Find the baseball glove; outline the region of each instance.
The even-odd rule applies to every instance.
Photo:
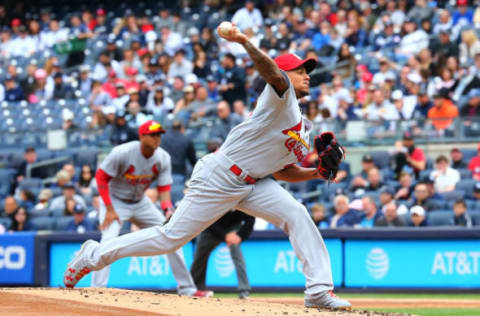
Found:
[[[315,137],[314,142],[315,151],[318,155],[318,159],[317,170],[318,174],[323,178],[330,181],[335,179],[337,174],[339,165],[341,161],[345,158],[345,151],[343,147],[339,144],[335,136],[332,132],[325,132],[320,135]]]

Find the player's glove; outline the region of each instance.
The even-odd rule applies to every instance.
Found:
[[[314,142],[315,151],[317,152],[318,156],[317,173],[323,178],[327,180],[334,180],[338,171],[339,163],[343,160],[345,156],[345,152],[343,147],[339,144],[335,136],[332,132],[325,132],[320,135],[315,137]]]

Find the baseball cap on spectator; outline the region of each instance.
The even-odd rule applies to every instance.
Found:
[[[161,124],[153,120],[149,120],[139,126],[138,132],[140,136],[152,134],[156,134],[160,133],[162,134],[166,132],[161,125]]]
[[[138,92],[137,88],[133,87],[132,87],[128,89],[127,93],[130,94],[137,94]]]
[[[264,20],[264,24],[266,27],[270,27],[274,25],[275,24],[273,20],[271,18],[267,18]]]
[[[436,91],[433,97],[434,98],[440,98],[449,99],[449,90],[446,88],[441,88],[440,90]]]
[[[476,182],[478,183],[475,183],[474,188],[475,189],[473,189],[475,193],[480,193],[480,182]]]
[[[162,93],[164,88],[161,86],[156,86],[154,90],[157,91],[161,91]]]
[[[39,194],[38,196],[38,200],[48,200],[53,197],[53,192],[49,189],[42,189]]]
[[[115,44],[115,42],[116,42],[114,37],[108,37],[107,40],[107,44]]]
[[[380,194],[391,194],[389,195],[394,196],[394,192],[393,189],[387,186],[385,186],[380,190]]]
[[[59,78],[63,78],[63,73],[59,72],[55,72],[57,73],[54,73],[53,77],[55,78],[53,79]]]
[[[396,90],[394,91],[393,91],[392,95],[392,99],[395,100],[399,100],[403,98],[403,92],[400,90]]]
[[[115,88],[118,88],[116,89],[121,88],[125,88],[125,87],[124,83],[120,82],[118,82],[115,84]]]
[[[460,148],[455,147],[453,149],[452,147],[451,153],[456,152],[462,152],[458,149]]]
[[[71,178],[69,173],[65,170],[61,170],[57,172],[55,178],[56,182],[61,181],[70,181]]]
[[[62,117],[64,121],[73,120],[74,118],[74,114],[71,110],[67,109],[64,109],[62,112]]]
[[[365,82],[371,82],[373,78],[373,75],[369,72],[364,72],[362,75],[362,81]]]
[[[138,74],[138,70],[137,69],[133,67],[129,67],[128,69],[127,67],[126,74],[129,76],[133,76]]]
[[[193,93],[194,91],[194,87],[190,85],[186,86],[183,90],[184,93]]]
[[[415,205],[417,206],[413,206],[410,210],[410,214],[413,216],[414,215],[421,216],[425,216],[425,212],[424,208],[418,205]]]
[[[317,63],[316,59],[311,58],[303,60],[297,56],[293,54],[285,54],[279,56],[274,59],[277,65],[281,70],[288,71],[296,69],[304,65],[307,72],[308,73],[309,73],[316,67]]]
[[[417,73],[416,72],[412,72],[407,75],[407,79],[411,82],[415,84],[420,84],[422,80],[421,76]]]
[[[139,57],[141,57],[148,53],[148,48],[141,48],[136,51],[136,52]]]
[[[110,78],[113,78],[117,76],[116,72],[113,70],[111,70],[108,75]]]
[[[366,71],[368,70],[366,65],[362,64],[360,64],[356,66],[356,71],[359,72]]]
[[[214,76],[212,75],[207,75],[206,77],[206,81],[208,82],[212,82],[216,81]]]
[[[102,108],[104,114],[106,115],[115,114],[115,107],[112,105],[108,105],[110,106],[106,106]]]
[[[457,0],[457,5],[460,6],[464,6],[468,5],[468,0]]]
[[[83,206],[79,203],[78,203],[76,204],[75,204],[73,212],[75,214],[84,214],[85,212],[85,210]]]
[[[412,133],[408,131],[404,132],[403,136],[403,140],[413,140],[414,138]]]
[[[35,69],[34,75],[35,79],[43,79],[47,77],[47,73],[44,69],[40,68],[36,70]]]
[[[373,157],[369,154],[365,154],[362,159],[362,162],[373,162]]]
[[[160,73],[154,76],[154,81],[157,82],[162,82],[166,80],[166,78],[164,74],[162,73]]]
[[[135,79],[137,79],[135,80],[139,83],[148,81],[147,80],[147,77],[146,76],[142,74],[138,74]]]
[[[99,16],[105,16],[106,14],[105,10],[101,8],[100,8],[96,10],[96,15]]]
[[[82,65],[79,68],[80,72],[89,72],[91,70],[90,65],[86,64]]]
[[[175,56],[179,54],[186,55],[186,53],[185,49],[181,48],[179,49],[175,52]]]
[[[199,35],[199,31],[196,27],[192,27],[188,29],[187,35],[190,37],[190,36],[194,36]]]
[[[126,111],[122,110],[118,110],[116,113],[116,118],[125,118],[127,114]]]
[[[385,76],[385,81],[394,81],[396,77],[394,73],[390,71],[389,71],[385,73],[384,78]]]
[[[21,25],[21,20],[17,18],[13,19],[11,23],[11,27],[17,27]]]
[[[154,57],[150,59],[149,64],[152,65],[158,65],[158,59]]]

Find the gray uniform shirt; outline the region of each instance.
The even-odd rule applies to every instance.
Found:
[[[112,177],[109,183],[109,190],[112,197],[123,200],[138,201],[142,199],[145,190],[148,189],[153,181],[157,180],[157,186],[164,186],[172,184],[171,169],[171,159],[168,153],[161,148],[157,148],[153,155],[148,159],[143,156],[140,149],[140,141],[133,141],[115,147],[100,165],[102,170]]]

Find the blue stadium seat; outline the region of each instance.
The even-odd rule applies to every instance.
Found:
[[[470,211],[467,213],[471,216],[473,224],[473,225],[478,226],[480,226],[480,210],[475,210],[477,211]]]
[[[466,169],[457,169],[459,172],[462,180],[463,179],[472,179],[472,174],[470,170]]]
[[[32,189],[41,188],[43,185],[43,180],[39,178],[25,178],[20,184],[20,188],[23,189],[29,190],[31,191]]]
[[[455,189],[457,190],[465,192],[466,197],[467,196],[471,196],[473,194],[473,190],[474,186],[477,181],[473,179],[462,179],[456,184]]]
[[[434,209],[443,209],[448,208],[448,201],[447,201],[443,199],[432,199],[430,202],[433,206]]]
[[[8,230],[10,226],[12,221],[11,220],[10,218],[6,217],[0,217],[0,225],[3,225],[6,230]]]
[[[427,213],[427,218],[429,225],[434,226],[445,226],[452,225],[453,212],[452,211],[444,210],[435,210]]]
[[[35,217],[31,218],[31,223],[37,231],[38,230],[52,230],[54,226],[55,219],[51,217],[43,216],[41,217]]]
[[[444,199],[449,200],[454,200],[463,199],[465,195],[465,192],[457,190],[453,190],[453,191],[442,193],[441,195]]]
[[[57,231],[65,231],[69,223],[73,220],[73,216],[60,216],[62,217],[53,218],[54,220],[54,230]]]
[[[62,208],[58,208],[56,209],[50,209],[49,212],[50,216],[55,217],[62,217],[64,214],[64,209]]]
[[[478,151],[475,149],[462,149],[461,152],[463,153],[463,157],[464,161],[470,161],[473,157],[477,156]]]
[[[375,165],[379,168],[381,169],[388,168],[390,165],[390,161],[391,157],[389,152],[387,151],[373,151],[371,154]]]

